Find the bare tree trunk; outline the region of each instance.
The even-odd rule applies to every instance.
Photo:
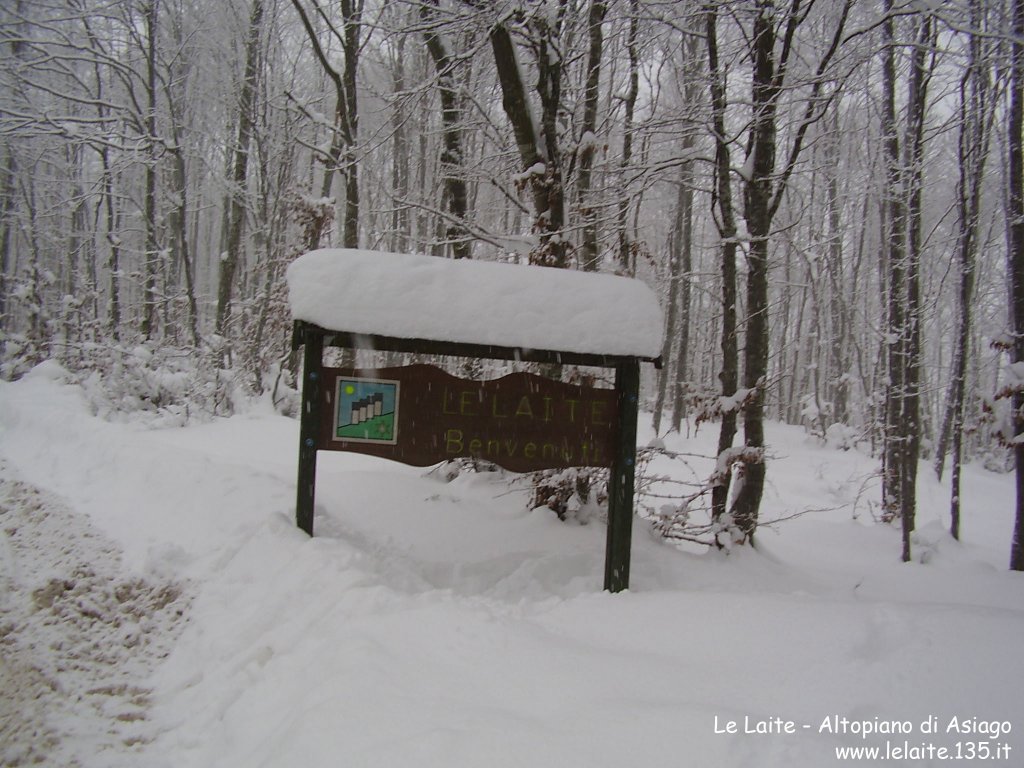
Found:
[[[1008,261],[1011,331],[1013,335],[1012,362],[1024,362],[1024,146],[1021,141],[1024,128],[1024,0],[1013,0],[1013,24],[1010,92],[1007,128],[1008,173],[1009,191],[1007,203]],[[1024,572],[1024,439],[1019,438],[1024,432],[1024,420],[1020,415],[1024,410],[1024,392],[1017,391],[1013,398],[1016,477],[1016,498],[1015,525],[1011,544],[1010,569]]]
[[[227,227],[226,249],[220,262],[215,331],[219,336],[225,337],[229,330],[235,273],[242,258],[242,237],[246,213],[245,192],[247,184],[249,148],[255,118],[253,103],[258,69],[259,45],[264,11],[263,0],[253,0],[250,18],[246,54],[245,69],[239,98],[238,127],[233,149],[233,164],[230,182],[232,186]]]
[[[360,206],[358,174],[355,152],[355,144],[358,128],[358,102],[356,90],[356,79],[358,68],[362,0],[340,0],[343,26],[340,31],[333,25],[318,0],[312,2],[313,10],[341,45],[344,55],[344,67],[340,73],[331,63],[301,0],[292,0],[292,4],[298,13],[322,70],[332,82],[335,92],[335,112],[330,145],[325,158],[326,163],[320,197],[329,197],[336,172],[342,171],[345,196],[342,218],[342,243],[345,248],[357,248],[359,244],[359,216]]]
[[[839,196],[839,167],[838,114],[831,121],[832,133],[825,144],[826,199],[828,231],[826,269],[828,274],[830,330],[829,347],[832,366],[832,376],[829,382],[834,420],[845,425],[849,420],[848,400],[849,396],[849,340],[850,325],[845,276],[841,211]]]
[[[2,172],[3,176],[0,180],[0,330],[7,329],[7,298],[10,292],[7,283],[11,268],[11,257],[13,242],[15,191],[14,184],[18,171],[17,156],[9,143],[6,149],[4,166]]]
[[[677,353],[673,378],[673,406],[671,426],[676,433],[680,432],[686,409],[684,393],[684,388],[690,376],[688,367],[690,350],[691,298],[691,283],[693,268],[693,163],[687,159],[681,168],[679,222],[680,227],[679,248],[680,268],[678,285],[673,285],[671,289],[679,291],[680,314],[678,323],[679,345]]]
[[[64,146],[65,162],[70,171],[68,182],[71,197],[67,244],[65,250],[66,260],[61,289],[63,295],[72,299],[62,302],[61,317],[63,328],[63,350],[58,353],[65,365],[70,364],[72,355],[76,349],[81,360],[81,343],[84,339],[83,326],[83,312],[90,289],[87,278],[83,278],[84,266],[90,259],[88,238],[82,237],[87,228],[84,189],[82,185],[82,144],[70,142]]]
[[[775,33],[772,20],[763,8],[754,19],[752,46],[753,61],[752,104],[753,120],[750,130],[750,152],[754,155],[750,177],[745,184],[744,216],[751,238],[747,257],[746,328],[744,354],[744,387],[753,391],[744,410],[744,436],[746,446],[756,450],[764,447],[764,390],[767,372],[769,335],[768,328],[768,249],[772,215],[773,179],[775,169],[776,139],[775,115],[779,85],[776,80]],[[751,539],[756,528],[758,511],[764,487],[765,463],[761,460],[748,462],[745,467],[745,475],[733,506],[733,520],[744,539]]]
[[[120,339],[121,311],[120,278],[120,253],[121,247],[120,230],[120,216],[114,193],[114,181],[109,156],[109,149],[104,145],[101,150],[102,186],[106,223],[106,234],[109,250],[107,266],[109,279],[108,316],[109,330],[112,338],[116,341]]]
[[[911,59],[906,140],[901,159],[895,108],[896,75],[894,49],[895,43],[894,22],[891,16],[886,19],[883,29],[887,45],[883,57],[883,126],[887,184],[886,225],[889,288],[888,305],[888,381],[886,399],[885,449],[883,479],[883,504],[887,516],[901,519],[904,561],[911,560],[911,535],[915,527],[916,482],[920,441],[919,396],[920,364],[920,307],[921,181],[923,157],[923,132],[928,80],[925,59],[933,33],[933,23],[928,15],[920,17],[917,41]]]
[[[97,205],[95,216],[97,221],[95,227],[98,231],[99,209],[101,204],[105,211],[105,225],[108,250],[107,266],[108,274],[108,303],[105,314],[107,330],[113,340],[117,342],[120,338],[121,308],[120,281],[120,216],[114,193],[114,176],[111,163],[109,143],[101,141],[96,148],[100,158],[100,201]],[[96,89],[94,103],[99,122],[106,122],[110,117],[110,106],[105,96],[103,71],[101,64],[102,56],[98,55],[103,49],[88,20],[83,19],[93,58],[93,68]]]
[[[660,433],[669,382],[673,380],[673,351],[675,336],[678,331],[677,315],[679,310],[679,286],[681,275],[682,208],[683,188],[680,184],[677,201],[675,222],[669,237],[667,260],[667,273],[664,278],[668,286],[668,306],[666,314],[664,339],[661,356],[662,367],[658,374],[658,380],[655,403],[653,410],[653,428],[656,435]],[[684,325],[681,332],[687,333]]]
[[[821,57],[804,102],[804,113],[793,135],[784,167],[776,174],[776,114],[785,83],[794,35],[807,17],[796,3],[780,18],[770,2],[756,4],[752,29],[747,37],[752,65],[750,115],[747,131],[747,161],[743,178],[745,219],[750,238],[747,254],[746,325],[744,352],[744,387],[749,390],[743,405],[745,452],[743,479],[731,509],[738,540],[752,543],[764,487],[765,467],[763,460],[765,391],[768,368],[768,256],[772,222],[785,195],[786,187],[803,149],[808,129],[819,120],[830,99],[821,99],[825,75],[844,38],[844,30],[852,0],[843,1],[830,44]],[[722,146],[727,142],[724,120],[726,101],[724,82],[718,65],[715,23],[717,9],[712,5],[706,10],[713,123],[716,140],[716,167],[718,196],[727,187],[730,170],[727,155],[723,164]],[[723,258],[723,291],[735,290],[735,264],[726,264],[735,258],[735,225],[724,243],[732,243],[732,258]],[[724,372],[730,364],[723,336]],[[729,298],[736,299],[734,295],[727,298],[723,326],[728,322]],[[775,24],[779,17],[783,22],[777,35]],[[720,214],[725,210],[724,200],[718,202]],[[718,228],[723,237],[724,214]],[[782,41],[778,54],[775,47],[778,39]],[[728,434],[723,420],[723,438]],[[720,439],[720,457],[725,443]],[[713,498],[713,505],[723,500]]]
[[[470,258],[472,254],[471,239],[464,223],[467,216],[467,189],[463,165],[465,157],[461,126],[461,110],[455,84],[454,71],[455,63],[439,33],[433,30],[431,25],[436,22],[436,0],[421,6],[420,11],[421,18],[427,26],[423,33],[428,50],[434,62],[437,73],[439,94],[441,103],[444,146],[441,157],[441,171],[444,181],[444,195],[451,218],[446,229],[445,237],[455,259]]]
[[[169,129],[172,141],[168,150],[171,162],[171,176],[170,180],[173,203],[168,214],[168,223],[171,263],[184,275],[186,308],[186,325],[193,347],[200,348],[199,317],[191,243],[189,235],[189,198],[188,177],[183,132],[186,119],[185,95],[180,84],[184,79],[190,63],[182,62],[180,68],[174,68],[169,79],[163,86],[169,107]],[[183,47],[184,41],[181,17],[172,20],[174,41],[179,50]]]
[[[359,248],[360,193],[359,188],[358,163],[355,154],[355,146],[358,129],[357,77],[360,46],[360,35],[363,0],[340,0],[344,26],[343,33],[343,48],[345,59],[343,78],[346,109],[344,117],[348,119],[344,132],[346,139],[346,160],[344,168],[345,186],[345,206],[343,219],[344,227],[343,241],[346,248]]]
[[[905,464],[901,480],[900,504],[905,558],[909,556],[910,536],[916,525],[916,489],[922,430],[920,414],[921,343],[921,327],[920,268],[922,252],[922,186],[924,147],[924,123],[930,72],[926,67],[926,56],[934,47],[934,23],[930,15],[924,14],[920,20],[917,44],[911,58],[911,77],[908,98],[908,137],[904,167],[908,170],[907,209],[907,233],[906,374],[900,433],[905,446],[903,458]]]
[[[562,53],[559,38],[561,26],[567,7],[567,0],[558,0],[554,27],[550,23],[551,19],[542,13],[533,18],[538,43],[537,52],[537,66],[538,70],[537,91],[541,105],[541,138],[545,159],[545,193],[547,204],[542,232],[550,233],[542,251],[533,258],[539,263],[561,268],[568,267],[568,242],[565,231],[566,218],[565,197],[561,151],[558,132],[559,111],[562,106],[561,92],[562,82]]]
[[[49,328],[50,318],[44,293],[44,286],[47,281],[45,274],[46,270],[40,239],[39,210],[36,197],[36,182],[34,174],[29,174],[19,183],[24,201],[22,206],[27,218],[24,236],[28,250],[28,264],[24,272],[28,278],[28,300],[35,311],[30,312],[28,327],[28,361],[35,364],[49,357],[52,346],[52,335]]]
[[[793,258],[792,249],[786,248],[785,278],[786,286],[783,308],[784,316],[783,338],[796,340],[792,344],[792,358],[788,364],[789,396],[780,397],[779,415],[782,420],[791,424],[799,422],[799,407],[800,393],[804,385],[804,376],[806,372],[805,353],[805,333],[804,326],[808,292],[806,284],[800,288],[794,317],[790,326],[793,303]],[[785,354],[780,349],[780,354],[785,361]],[[785,388],[780,383],[780,390]]]
[[[960,278],[958,301],[958,325],[946,411],[935,462],[936,475],[941,479],[948,439],[952,441],[951,506],[951,535],[958,540],[960,533],[960,484],[965,414],[966,384],[973,316],[973,301],[980,222],[981,186],[989,149],[990,131],[996,100],[991,98],[991,83],[981,34],[974,34],[969,41],[970,63],[960,83],[959,171],[957,207],[959,224],[957,255]],[[980,1],[971,0],[972,28],[980,31],[984,26]]]
[[[15,203],[16,181],[19,171],[17,157],[14,146],[15,138],[8,136],[5,145],[4,161],[0,181],[0,331],[8,329],[7,304],[10,288],[7,281],[12,275],[12,252],[14,241],[13,233],[15,229],[14,217]],[[24,54],[25,44],[19,39],[13,39],[9,45],[9,55],[13,61],[21,59]],[[17,0],[15,7],[15,17],[23,20],[25,0]],[[24,34],[19,30],[18,38]]]
[[[391,225],[392,229],[391,250],[402,253],[409,250],[409,208],[406,201],[409,195],[410,163],[410,148],[407,125],[408,111],[404,106],[403,97],[399,96],[394,112],[392,125],[393,143],[392,174],[392,186],[393,208]],[[406,88],[406,72],[405,51],[407,35],[402,34],[397,38],[395,59],[392,63],[393,71],[392,89],[395,94],[402,94]]]
[[[725,76],[720,67],[718,55],[717,24],[717,8],[709,5],[705,18],[713,129],[715,140],[715,182],[712,194],[712,214],[717,207],[716,223],[720,239],[721,257],[722,322],[721,335],[722,368],[719,375],[723,398],[735,394],[738,386],[738,368],[736,262],[736,236],[737,232],[730,180],[731,166],[730,150],[725,126],[726,90]],[[731,481],[730,467],[723,467],[712,492],[712,517],[717,523],[725,516]],[[737,429],[737,416],[735,410],[728,409],[722,415],[717,451],[719,458],[731,448]]]
[[[145,172],[144,216],[145,220],[144,282],[143,310],[140,331],[144,339],[150,339],[155,331],[156,305],[156,273],[159,256],[159,246],[157,242],[157,217],[156,180],[158,169],[159,155],[156,140],[157,82],[156,64],[159,0],[150,0],[146,6],[147,62],[147,112],[145,121],[149,151]]]
[[[591,0],[588,18],[589,48],[582,123],[581,146],[579,152],[579,168],[577,180],[577,190],[582,221],[582,233],[579,259],[581,268],[588,271],[597,269],[599,256],[598,247],[597,216],[596,200],[592,200],[592,167],[597,148],[596,129],[603,38],[602,27],[607,11],[607,4],[602,0]]]
[[[904,446],[900,429],[906,370],[904,330],[906,326],[905,313],[905,209],[902,197],[899,140],[896,119],[896,82],[894,21],[891,16],[891,0],[887,0],[885,9],[883,67],[883,142],[886,173],[885,231],[887,274],[888,339],[887,348],[888,383],[886,390],[883,487],[883,507],[889,519],[895,519],[900,511],[901,474],[906,466],[903,458]],[[909,535],[904,542],[904,560],[910,560]]]
[[[655,414],[655,430],[659,429],[665,402],[671,394],[672,411],[671,429],[679,433],[686,408],[684,393],[685,384],[689,377],[688,363],[690,350],[691,288],[692,258],[694,162],[691,156],[696,143],[693,129],[686,128],[681,138],[680,153],[683,157],[679,172],[675,217],[670,240],[669,315],[663,358],[664,367],[659,378],[659,402]],[[686,30],[683,34],[681,71],[684,82],[683,93],[684,108],[697,110],[699,81],[698,76],[699,36]],[[671,355],[674,342],[678,336],[678,347],[674,360]]]
[[[673,402],[671,428],[678,433],[681,429],[682,421],[685,416],[686,406],[684,389],[690,377],[689,370],[692,278],[693,268],[693,215],[695,175],[694,162],[690,157],[696,144],[695,132],[691,129],[685,132],[682,139],[681,152],[685,158],[680,167],[677,220],[679,259],[680,265],[679,284],[671,286],[679,295],[679,320],[678,325],[679,343],[672,381]],[[686,31],[682,41],[684,87],[683,91],[684,103],[688,109],[696,110],[699,100],[699,34]]]
[[[540,237],[540,245],[530,257],[533,263],[557,267],[567,267],[567,244],[563,231],[565,220],[563,187],[557,135],[557,122],[561,83],[561,61],[552,56],[550,36],[554,34],[546,20],[538,17],[538,92],[542,107],[540,136],[535,127],[510,32],[504,22],[495,23],[490,32],[490,39],[502,95],[503,108],[511,124],[518,148],[526,183],[532,194],[535,217],[534,227]],[[559,0],[560,13],[565,11],[565,0]]]
[[[176,136],[174,149],[171,153],[172,165],[172,183],[174,187],[175,204],[168,216],[168,224],[173,244],[173,256],[181,266],[184,273],[187,308],[187,321],[190,338],[196,349],[200,346],[198,311],[192,261],[187,230],[188,216],[188,193],[186,167],[183,149]]]
[[[622,155],[620,163],[623,179],[623,185],[619,192],[620,196],[617,216],[618,256],[620,268],[624,273],[630,275],[635,274],[635,255],[632,241],[627,230],[627,221],[630,205],[630,196],[625,184],[625,177],[632,159],[634,124],[634,113],[639,91],[639,65],[637,48],[638,16],[639,11],[638,0],[630,0],[630,14],[626,45],[629,65],[629,86],[623,100],[625,112],[624,117]]]

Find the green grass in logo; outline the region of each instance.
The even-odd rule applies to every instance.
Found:
[[[394,413],[387,413],[366,420],[357,424],[350,424],[338,427],[336,437],[342,439],[380,440],[389,442],[394,439]]]

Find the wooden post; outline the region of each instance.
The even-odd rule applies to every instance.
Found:
[[[317,443],[322,420],[323,354],[323,335],[315,330],[302,329],[302,335],[305,346],[304,355],[297,486],[296,525],[312,537],[313,531],[317,450]]]
[[[639,363],[634,360],[620,363],[616,367],[615,385],[619,404],[615,455],[613,460],[609,482],[609,502],[604,589],[615,593],[629,588],[629,578],[635,470],[639,385]]]

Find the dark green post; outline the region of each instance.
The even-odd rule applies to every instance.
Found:
[[[323,337],[321,333],[300,327],[296,332],[302,334],[301,341],[305,343],[303,370],[297,488],[296,525],[312,537],[313,530],[317,450],[318,437],[321,426],[323,371]]]
[[[609,504],[604,589],[615,593],[629,588],[629,578],[635,470],[639,387],[639,363],[634,360],[617,364],[615,386],[618,395],[618,415],[616,448],[609,481]]]

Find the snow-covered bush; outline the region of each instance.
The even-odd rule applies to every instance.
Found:
[[[564,469],[555,469],[543,470],[528,475],[533,491],[531,508],[546,507],[554,512],[561,521],[572,520],[584,524],[595,518],[607,513],[608,485],[608,472],[605,468],[587,467],[571,467]]]
[[[95,412],[105,418],[119,418],[139,414],[166,424],[184,424],[192,420],[232,414],[249,399],[235,372],[218,367],[191,349],[144,343],[134,345],[98,346],[90,348],[77,375]]]
[[[0,332],[0,379],[7,380],[13,380],[19,378],[30,370],[47,356],[40,346],[23,334],[9,334]]]
[[[976,428],[969,431],[968,435],[977,432],[978,458],[986,469],[1002,473],[1009,472],[1014,468],[1015,420],[1020,418],[1020,414],[1014,414],[1013,397],[1019,388],[1019,382],[1012,381],[993,396],[982,398],[980,412]]]
[[[860,430],[842,423],[836,422],[828,427],[825,433],[825,442],[829,447],[842,450],[849,450],[855,447],[862,436]]]
[[[746,537],[728,512],[715,520],[712,510],[712,491],[727,479],[731,480],[730,499],[734,499],[743,483],[747,467],[765,461],[764,449],[745,446],[731,447],[716,457],[668,450],[659,439],[638,452],[636,491],[636,501],[639,516],[649,521],[655,534],[669,541],[693,543],[727,549]],[[713,467],[708,475],[705,469],[709,464]]]

